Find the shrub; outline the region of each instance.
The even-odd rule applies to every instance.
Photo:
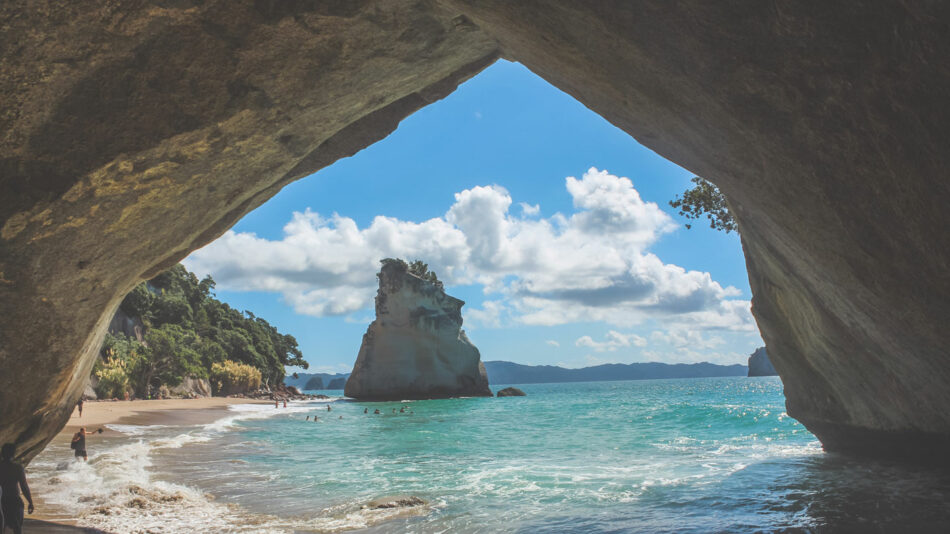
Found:
[[[95,389],[97,394],[101,398],[122,398],[129,387],[129,377],[127,371],[125,362],[121,359],[116,357],[110,357],[101,364],[95,374],[99,381]]]
[[[211,381],[215,394],[222,395],[241,393],[258,389],[261,383],[261,371],[249,365],[227,360],[220,363],[214,363],[211,368]]]

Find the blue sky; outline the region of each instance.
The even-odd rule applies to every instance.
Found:
[[[426,261],[446,282],[447,292],[466,301],[463,313],[467,333],[480,350],[483,359],[577,367],[601,363],[643,361],[741,363],[762,343],[748,310],[750,292],[738,236],[710,230],[701,222],[688,231],[667,202],[686,189],[693,174],[665,160],[517,63],[499,61],[444,99],[409,116],[390,137],[285,188],[216,241],[192,255],[183,263],[201,276],[211,274],[217,282],[217,297],[237,308],[250,310],[296,337],[312,369],[337,372],[350,370],[370,320],[379,258],[391,255]]]

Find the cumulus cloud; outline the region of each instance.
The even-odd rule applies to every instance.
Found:
[[[522,209],[523,216],[536,216],[540,214],[540,204],[531,205],[525,202],[520,202],[519,204]]]
[[[675,328],[667,331],[655,331],[651,333],[650,339],[656,342],[666,343],[675,348],[711,349],[717,347],[726,343],[723,338],[716,336],[704,336],[702,331],[679,328]]]
[[[592,168],[580,178],[568,177],[564,182],[575,212],[540,218],[540,206],[520,202],[520,216],[511,212],[513,200],[508,191],[497,185],[480,186],[458,192],[445,215],[418,223],[379,216],[362,230],[351,218],[336,214],[326,217],[308,210],[293,215],[280,240],[263,239],[253,234],[229,231],[217,241],[192,254],[184,263],[199,275],[212,274],[221,289],[278,292],[299,313],[317,316],[344,315],[372,307],[380,258],[390,257],[424,260],[447,285],[480,284],[492,298],[479,309],[465,309],[467,323],[495,327],[511,323],[554,325],[582,321],[599,321],[625,328],[655,317],[680,328],[756,331],[747,300],[736,299],[740,292],[732,287],[723,287],[708,274],[665,263],[646,249],[677,226],[656,203],[643,201],[630,179]],[[620,340],[591,341],[591,348],[612,343]]]
[[[475,308],[465,311],[464,321],[466,325],[471,325],[493,327],[501,327],[502,317],[507,311],[502,301],[483,301],[481,309]]]
[[[560,347],[560,343],[554,340],[546,340],[545,343],[549,345],[558,348],[556,347]]]
[[[576,340],[575,345],[579,347],[588,347],[593,349],[598,352],[615,351],[620,348],[636,346],[637,347],[643,347],[647,345],[647,340],[639,335],[633,334],[623,334],[616,331],[612,330],[607,333],[605,341],[595,341],[589,336],[582,336]]]

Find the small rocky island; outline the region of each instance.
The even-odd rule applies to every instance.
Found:
[[[778,374],[771,362],[769,358],[765,347],[760,347],[749,357],[748,364],[748,377],[767,376],[778,376]]]
[[[382,259],[382,267],[378,275],[379,287],[375,302],[376,316],[364,335],[354,368],[345,385],[344,395],[363,400],[391,400],[443,398],[465,396],[492,396],[478,349],[470,342],[462,329],[461,308],[464,302],[445,293],[442,283],[419,261],[408,264],[401,259]]]

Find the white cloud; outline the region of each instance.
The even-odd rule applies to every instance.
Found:
[[[520,207],[522,208],[522,212],[524,216],[536,216],[540,214],[540,204],[531,205],[525,202],[519,202]]]
[[[661,331],[653,331],[649,338],[655,342],[666,343],[677,349],[682,348],[689,348],[701,350],[706,349],[711,349],[722,345],[726,343],[724,339],[718,336],[706,337],[701,331],[678,328],[674,328],[665,332]]]
[[[545,343],[551,346],[556,347],[560,347],[560,343],[554,340],[546,340]]]
[[[503,301],[489,301],[487,300],[482,303],[482,309],[473,308],[465,311],[463,319],[464,324],[471,326],[471,325],[493,327],[501,327],[501,317],[506,311]]]
[[[723,287],[708,274],[665,263],[645,249],[677,226],[657,204],[643,200],[629,179],[592,168],[579,179],[568,176],[565,185],[576,211],[540,219],[540,206],[521,203],[521,216],[510,213],[513,201],[508,191],[498,185],[480,186],[459,192],[444,216],[417,223],[379,216],[361,230],[351,218],[336,214],[326,217],[310,211],[294,213],[280,240],[268,240],[249,233],[230,232],[185,260],[186,266],[201,276],[212,273],[220,289],[279,292],[297,312],[316,316],[345,315],[372,307],[380,258],[397,257],[425,260],[447,285],[480,284],[492,299],[479,308],[462,311],[469,323],[493,327],[515,322],[537,325],[555,325],[581,321],[599,321],[625,328],[659,317],[665,324],[692,329],[716,329],[756,331],[747,300],[735,299],[741,293],[733,287]]]
[[[617,331],[611,330],[606,334],[606,341],[595,341],[589,336],[582,336],[576,340],[575,345],[579,347],[588,347],[593,349],[598,352],[615,351],[620,348],[634,346],[639,347],[643,347],[647,345],[647,340],[639,335],[633,334],[623,334]]]

